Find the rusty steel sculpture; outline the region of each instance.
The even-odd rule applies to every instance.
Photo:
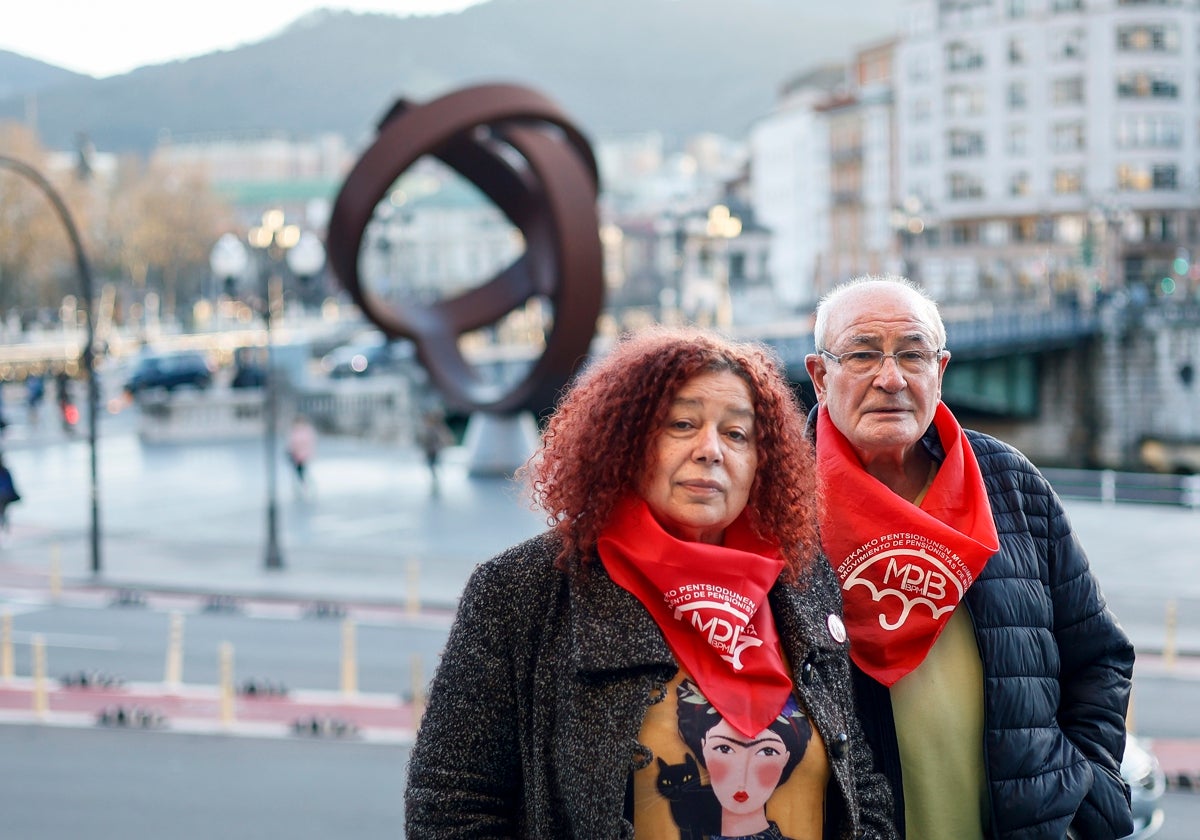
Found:
[[[327,232],[327,253],[335,275],[367,317],[389,337],[413,340],[418,358],[450,407],[503,415],[549,407],[588,352],[603,302],[603,277],[597,205],[598,179],[596,163],[588,141],[551,100],[522,86],[495,84],[461,89],[421,105],[399,100],[379,125],[377,137],[348,174],[334,204]],[[359,273],[359,255],[368,223],[397,178],[425,154],[439,160],[479,188],[523,235],[526,248],[520,257],[477,288],[429,305],[414,301],[395,307],[364,286]],[[553,316],[542,355],[531,364],[523,379],[507,389],[484,382],[461,352],[457,341],[462,334],[492,324],[538,295],[550,302]]]

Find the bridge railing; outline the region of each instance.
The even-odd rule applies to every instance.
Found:
[[[1042,468],[1041,472],[1062,498],[1098,501],[1105,503],[1139,503],[1177,505],[1200,510],[1200,475],[1188,475],[1052,468]]]

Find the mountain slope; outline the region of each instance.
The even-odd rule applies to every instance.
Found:
[[[416,18],[324,11],[304,17],[275,37],[250,45],[184,61],[148,67],[120,76],[44,88],[38,95],[39,130],[47,146],[68,146],[78,132],[86,132],[100,149],[149,150],[165,132],[175,136],[209,132],[280,130],[302,136],[331,131],[361,140],[397,96],[423,99],[469,83],[502,80],[530,85],[555,98],[590,135],[603,136],[658,129],[674,140],[705,129],[736,136],[770,107],[779,84],[799,71],[828,60],[849,58],[851,49],[892,34],[896,0],[863,0],[840,11],[826,3],[768,0],[558,0],[492,0],[455,14]],[[20,117],[24,97],[0,99],[0,119]]]

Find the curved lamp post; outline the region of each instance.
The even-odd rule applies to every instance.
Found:
[[[90,485],[91,527],[90,540],[92,573],[97,576],[101,570],[96,433],[98,406],[98,385],[94,370],[95,316],[93,309],[94,283],[78,231],[63,200],[47,179],[35,169],[22,161],[0,154],[0,167],[11,169],[30,180],[47,196],[67,231],[75,257],[82,284],[81,290],[87,315],[86,342],[82,352],[83,366],[87,373],[89,418],[88,433],[90,452]]]

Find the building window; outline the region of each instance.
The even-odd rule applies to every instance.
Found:
[[[979,241],[979,230],[977,224],[969,222],[956,222],[949,225],[948,238],[950,243],[956,245],[965,245],[974,244]]]
[[[1117,5],[1123,7],[1150,6],[1160,6],[1177,7],[1182,5],[1182,0],[1118,0]]]
[[[912,57],[908,64],[907,71],[909,81],[917,83],[927,81],[931,75],[931,70],[929,56],[925,54],[917,54]]]
[[[1051,13],[1062,13],[1082,11],[1085,7],[1085,0],[1050,0],[1049,6]]]
[[[1015,37],[1009,39],[1008,46],[1008,59],[1010,65],[1017,66],[1025,64],[1027,60],[1026,46],[1023,40]]]
[[[1179,148],[1182,144],[1182,123],[1178,115],[1158,114],[1125,114],[1120,117],[1116,129],[1116,143],[1119,148],[1133,149],[1138,148]]]
[[[957,158],[982,156],[985,151],[983,132],[960,130],[950,130],[947,135],[948,156]]]
[[[1118,50],[1124,52],[1178,52],[1180,47],[1180,32],[1178,26],[1169,24],[1136,24],[1119,27],[1117,31]]]
[[[930,144],[928,141],[922,140],[913,142],[908,146],[908,159],[910,164],[917,165],[928,164],[932,159]]]
[[[975,46],[964,42],[954,42],[947,45],[946,52],[946,60],[947,70],[952,72],[972,70],[981,68],[984,63],[983,53]]]
[[[1052,84],[1052,102],[1056,105],[1081,104],[1084,102],[1084,81],[1082,77],[1070,77],[1054,80]]]
[[[982,182],[978,177],[963,173],[951,173],[948,177],[948,193],[952,199],[973,199],[982,198],[984,194]]]
[[[918,97],[912,100],[910,108],[910,120],[914,123],[926,123],[932,118],[932,109],[931,100],[926,97]]]
[[[1178,189],[1178,170],[1176,165],[1172,164],[1160,164],[1151,167],[1152,181],[1154,190],[1162,190],[1173,191]]]
[[[1177,226],[1173,217],[1169,214],[1149,213],[1143,217],[1143,239],[1158,242],[1174,242],[1177,238],[1176,232]]]
[[[1025,82],[1021,81],[1014,81],[1009,84],[1008,89],[1008,104],[1010,110],[1020,110],[1025,108],[1027,104],[1027,86]]]
[[[1072,60],[1085,58],[1086,31],[1080,28],[1073,28],[1068,30],[1063,30],[1052,33],[1049,42],[1049,55],[1052,60]]]
[[[1034,242],[1038,240],[1038,219],[1031,217],[1023,217],[1015,220],[1010,227],[1010,235],[1011,241],[1020,243],[1029,242]]]
[[[1029,12],[1029,4],[1028,0],[1008,0],[1007,9],[1007,14],[1010,19],[1020,19],[1026,17]]]
[[[1085,148],[1085,126],[1083,122],[1069,122],[1054,125],[1052,131],[1052,149],[1056,152],[1069,152],[1080,151]]]
[[[1150,71],[1140,70],[1121,73],[1117,79],[1117,93],[1120,98],[1133,99],[1178,99],[1178,82],[1168,73],[1161,71]]]
[[[947,89],[946,96],[947,115],[953,117],[960,117],[977,116],[984,113],[986,99],[983,88],[976,86],[955,85]]]
[[[1175,164],[1123,164],[1118,166],[1117,175],[1118,188],[1127,191],[1147,192],[1152,190],[1173,191],[1178,188],[1178,170]]]
[[[1010,176],[1009,183],[1009,195],[1015,197],[1019,197],[1029,195],[1031,190],[1031,180],[1028,172],[1017,172]]]
[[[1060,168],[1053,171],[1053,192],[1060,195],[1083,193],[1084,179],[1083,170],[1072,168]]]
[[[1006,149],[1010,155],[1018,156],[1026,154],[1028,146],[1028,132],[1026,126],[1022,124],[1011,125],[1008,130]]]

